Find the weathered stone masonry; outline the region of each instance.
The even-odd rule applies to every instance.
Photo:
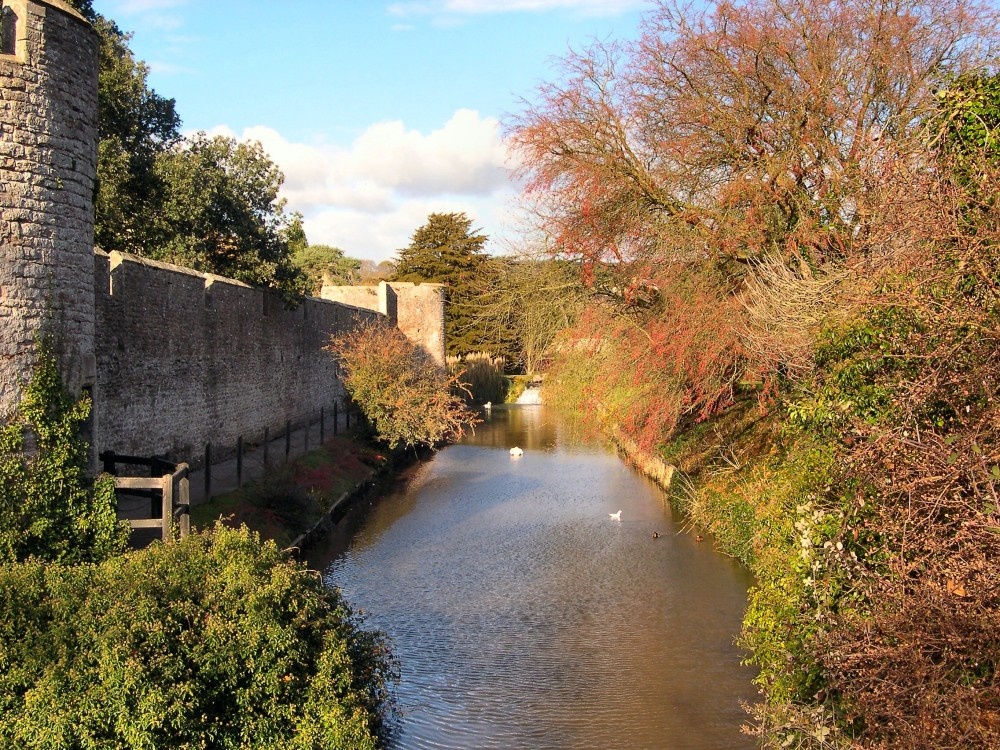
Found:
[[[442,367],[446,367],[446,358],[444,334],[444,285],[431,283],[415,284],[407,282],[382,283],[377,287],[364,287],[324,285],[321,291],[321,298],[359,308],[378,312],[387,317],[389,323],[397,327],[412,341],[418,344],[431,359]]]
[[[59,0],[0,0],[16,14],[18,34],[14,55],[0,55],[0,182],[0,331],[0,417],[15,405],[21,383],[31,375],[37,331],[45,327],[61,343],[60,360],[70,389],[90,388],[95,402],[92,431],[95,450],[193,460],[201,455],[206,443],[232,446],[238,437],[257,438],[267,429],[276,434],[289,419],[329,405],[343,394],[336,361],[325,348],[331,335],[362,319],[385,315],[441,363],[444,355],[442,294],[437,285],[397,285],[346,292],[340,302],[309,299],[289,310],[277,296],[225,278],[122,254],[95,251],[93,244],[93,198],[97,149],[97,35],[84,19]]]
[[[331,404],[342,395],[336,360],[325,348],[331,334],[353,324],[360,317],[375,317],[374,313],[310,298],[289,310],[278,296],[229,279],[115,252],[95,256],[97,328],[97,406],[101,444],[121,453],[145,455],[167,451],[172,457],[194,459],[202,454],[205,443],[234,446],[238,437],[257,438],[268,428],[275,435],[287,420]]]
[[[96,123],[98,66],[96,33],[72,8],[57,0],[2,0],[16,18],[17,35],[14,54],[0,56],[0,267],[0,405],[12,403],[18,396],[19,383],[33,363],[35,336],[45,322],[59,331],[60,358],[68,384],[74,390],[94,383],[93,226],[93,196],[98,136]]]

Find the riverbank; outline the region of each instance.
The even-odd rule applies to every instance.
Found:
[[[192,522],[196,528],[208,528],[218,520],[234,529],[244,525],[282,548],[300,551],[322,536],[346,506],[356,498],[391,480],[399,470],[413,462],[418,457],[411,451],[389,452],[354,435],[336,436],[299,459],[279,467],[263,477],[192,509]]]
[[[741,562],[755,579],[749,591],[738,645],[744,649],[749,663],[759,669],[755,682],[760,692],[760,704],[747,707],[754,716],[753,729],[765,748],[804,735],[843,740],[834,703],[821,693],[822,685],[815,670],[821,629],[816,625],[829,615],[831,599],[819,595],[817,580],[827,571],[821,560],[844,541],[836,511],[815,501],[832,488],[837,446],[802,432],[791,431],[779,413],[763,411],[755,398],[744,398],[713,417],[674,436],[673,440],[645,449],[605,411],[603,431],[627,461],[667,491],[673,507],[685,517],[684,528],[710,540],[715,549]]]

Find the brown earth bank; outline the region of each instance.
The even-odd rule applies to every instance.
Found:
[[[217,519],[234,528],[244,525],[280,546],[300,552],[323,536],[351,502],[388,484],[398,472],[418,459],[423,454],[408,450],[389,451],[356,434],[335,437],[299,459],[277,468],[268,475],[192,509],[192,525],[198,529],[209,528]]]

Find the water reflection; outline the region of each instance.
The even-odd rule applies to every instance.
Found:
[[[404,711],[393,745],[399,748],[750,748],[754,744],[738,732],[744,717],[738,701],[754,699],[749,674],[733,645],[749,581],[744,570],[679,531],[661,492],[600,445],[573,440],[554,415],[541,407],[499,409],[471,436],[417,469],[404,488],[370,507],[353,510],[341,523],[326,576],[393,638],[404,671],[399,697]],[[511,459],[507,450],[516,443],[526,451],[522,459]],[[611,521],[607,514],[622,508],[622,522]]]

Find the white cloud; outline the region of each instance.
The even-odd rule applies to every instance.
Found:
[[[499,232],[508,201],[515,191],[508,170],[510,156],[496,120],[462,108],[440,128],[428,134],[407,128],[400,120],[375,123],[347,146],[318,141],[312,143],[290,142],[276,130],[262,125],[245,129],[239,138],[258,141],[286,176],[282,194],[288,201],[288,209],[302,212],[310,243],[336,245],[355,257],[383,260],[408,243],[410,235],[433,212],[465,211],[487,234]],[[226,127],[218,127],[211,134],[235,135]]]
[[[152,28],[162,32],[172,32],[184,26],[183,14],[172,12],[176,9],[181,8],[189,4],[189,0],[112,0],[109,16],[115,19],[141,17],[141,22],[144,27]]]
[[[173,63],[153,62],[147,63],[151,73],[161,76],[168,76],[194,73],[193,69]]]
[[[494,118],[481,118],[477,112],[461,108],[443,127],[426,136],[414,130],[407,130],[401,121],[382,122],[370,127],[355,143],[348,161],[350,169],[408,194],[421,195],[446,191],[467,194],[488,194],[507,182],[505,167],[507,152],[499,134],[499,124]]]

